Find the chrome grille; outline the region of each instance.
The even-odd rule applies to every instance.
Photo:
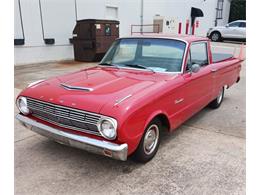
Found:
[[[97,125],[101,117],[100,115],[93,113],[86,112],[81,110],[74,109],[58,105],[53,104],[30,98],[27,98],[28,108],[32,111],[32,115],[45,121],[49,122],[58,126],[75,130],[101,136],[98,130],[98,129]]]

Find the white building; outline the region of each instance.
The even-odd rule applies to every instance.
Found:
[[[153,24],[154,17],[159,15],[168,18],[174,18],[178,24],[182,22],[182,34],[184,30],[186,21],[190,20],[191,6],[203,10],[204,16],[196,19],[198,27],[194,33],[198,35],[205,36],[207,29],[215,25],[216,21],[216,16],[218,16],[217,24],[220,25],[228,23],[230,4],[230,0],[15,0],[15,28],[14,39],[17,41],[24,41],[23,45],[15,46],[15,65],[61,60],[73,59],[73,47],[69,40],[72,36],[72,32],[77,20],[86,19],[114,19],[120,21],[120,36],[129,36],[131,33],[131,24]],[[54,39],[56,44],[45,44],[44,39]],[[217,14],[216,8],[220,9]]]

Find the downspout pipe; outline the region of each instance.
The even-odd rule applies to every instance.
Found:
[[[78,18],[77,7],[77,0],[75,0],[74,3],[75,13],[75,17],[77,23]]]
[[[216,13],[215,22],[215,26],[219,25],[218,24],[218,18],[217,20],[218,12],[218,6],[219,0],[217,2],[216,9]]]
[[[48,45],[52,45],[55,44],[55,39],[53,38],[46,38],[44,30],[44,26],[43,19],[42,9],[41,0],[37,1],[39,2],[40,18],[41,20],[42,34],[44,43]]]
[[[141,7],[140,20],[140,25],[141,23],[140,30],[141,34],[143,34],[143,20],[144,6],[144,0],[141,0]]]
[[[20,0],[18,0],[18,7],[19,11],[20,19],[22,34],[22,38],[18,38],[18,39],[14,37],[14,45],[24,45],[25,41],[24,28],[22,15],[21,4]]]
[[[18,0],[19,11],[21,24],[22,34],[24,40],[25,38],[24,31],[24,27],[22,15],[21,3],[20,0]]]

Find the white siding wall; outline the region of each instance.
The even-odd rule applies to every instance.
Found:
[[[14,7],[14,27],[15,29],[14,34],[14,38],[17,39],[23,39],[23,36],[22,27],[20,13],[19,7],[18,0],[15,0]]]
[[[203,12],[205,17],[200,17],[195,20],[199,20],[199,28],[195,30],[196,35],[205,36],[208,29],[209,28],[215,25],[216,11],[217,4],[217,0],[187,0],[159,0],[161,1],[155,0],[149,0],[149,3],[144,4],[144,23],[151,24],[153,23],[153,17],[157,14],[161,16],[177,18],[175,19],[183,23],[182,29],[185,27],[186,20],[190,18],[191,7],[200,8]],[[224,0],[223,19],[218,21],[218,25],[222,25],[227,23],[229,15],[230,1],[228,0]]]
[[[75,8],[74,0],[41,0],[42,14],[43,23],[44,31],[44,37],[47,38],[54,38],[55,40],[55,44],[58,45],[69,44],[69,38],[72,38],[72,30],[74,27],[76,23],[76,19]]]
[[[23,25],[25,37],[25,46],[36,46],[43,45],[43,39],[41,23],[40,14],[39,4],[38,1],[34,0],[20,0],[21,6],[21,13],[23,21]]]
[[[131,24],[140,24],[140,20],[141,6],[140,0],[123,0],[125,1],[120,1],[119,7],[119,11],[120,29],[120,35],[121,37],[128,36],[131,34]]]
[[[120,36],[130,36],[131,24],[140,24],[141,4],[141,0],[41,0],[42,16],[42,23],[41,18],[39,0],[20,0],[21,6],[21,12],[25,37],[25,45],[21,46],[15,46],[15,65],[67,59],[73,59],[73,49],[71,44],[69,43],[76,20],[91,18],[102,19],[118,19],[120,22]],[[200,22],[200,27],[196,30],[196,34],[204,36],[209,27],[214,26],[215,22],[217,0],[157,0],[144,0],[144,24],[153,24],[153,17],[157,14],[169,17],[174,17],[185,23],[186,19],[189,19],[191,7],[196,7],[202,9],[204,13],[204,18],[197,18]],[[15,29],[14,38],[18,39],[23,38],[19,6],[18,5],[18,0],[15,0]],[[223,15],[223,20],[218,21],[219,26],[228,22],[230,4],[229,0],[225,0]],[[43,37],[48,38],[55,38],[55,45],[45,45]]]

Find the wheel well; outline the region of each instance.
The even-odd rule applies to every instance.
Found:
[[[155,115],[154,120],[156,118],[160,120],[162,124],[164,129],[168,131],[170,131],[170,123],[167,116],[163,114],[160,114],[156,116]]]
[[[219,33],[221,37],[222,37],[221,33],[217,30],[215,30],[211,32],[210,35],[211,37],[213,33]]]

